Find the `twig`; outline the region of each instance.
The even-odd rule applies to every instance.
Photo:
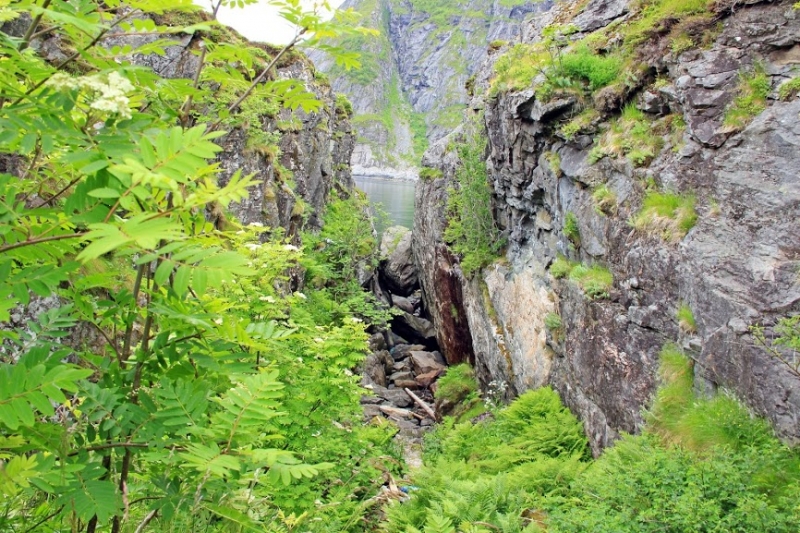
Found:
[[[158,509],[153,509],[155,510],[150,511],[140,523],[135,530],[134,533],[142,533],[147,525],[156,517],[158,513]]]
[[[280,51],[255,79],[241,97],[229,106],[227,110],[229,115],[239,107],[239,106],[255,89],[266,77],[283,55],[294,47],[303,35],[307,32],[308,28],[302,28],[288,44],[283,47]],[[207,128],[207,132],[213,131],[222,123],[222,118],[219,118]]]
[[[43,17],[45,11],[49,6],[52,0],[44,0],[43,4],[41,7],[41,11],[32,21],[26,32],[18,49],[20,52],[26,49],[29,44],[32,37],[34,33],[36,28],[40,22]]]
[[[0,253],[7,252],[19,248],[46,242],[76,238],[86,235],[89,232],[77,232],[77,233],[58,235],[33,239],[30,239],[11,244],[0,246]]]
[[[27,529],[24,530],[23,533],[28,533],[33,531],[41,525],[57,515],[63,509],[63,505],[58,508],[53,512],[36,523]]]
[[[405,392],[410,396],[415,403],[419,406],[434,420],[436,420],[436,415],[432,408],[425,402],[409,389],[404,387]]]

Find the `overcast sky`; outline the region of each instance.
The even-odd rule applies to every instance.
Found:
[[[246,6],[242,8],[221,8],[218,14],[218,18],[222,23],[233,27],[250,40],[279,44],[286,44],[294,37],[295,29],[278,16],[278,8],[271,6],[267,0],[261,0],[258,4]],[[210,10],[211,0],[198,0],[198,4],[202,5]],[[344,0],[330,0],[331,7],[338,7]],[[307,1],[309,6],[313,6],[313,1]]]

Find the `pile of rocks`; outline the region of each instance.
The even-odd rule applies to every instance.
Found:
[[[433,392],[436,380],[445,371],[446,365],[444,358],[438,351],[427,351],[424,345],[416,344],[397,344],[389,349],[382,334],[378,333],[372,336],[370,344],[375,350],[366,358],[363,371],[362,385],[374,394],[362,396],[361,402],[364,407],[365,418],[369,420],[378,415],[394,420],[404,435],[419,436],[425,428],[432,426],[435,421],[425,407],[433,406]],[[417,397],[424,405],[417,401],[413,396]]]

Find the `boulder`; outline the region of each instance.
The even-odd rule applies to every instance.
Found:
[[[403,313],[392,318],[392,329],[412,342],[421,344],[430,349],[436,349],[438,346],[436,338],[436,331],[432,322],[426,319],[403,312]]]
[[[407,344],[399,344],[394,347],[390,350],[390,354],[394,361],[401,361],[409,356],[410,352],[415,351],[422,351],[426,348],[422,345],[414,344],[411,345]]]
[[[384,363],[380,357],[376,354],[371,354],[366,357],[364,363],[362,381],[363,386],[372,384],[384,387],[386,386],[386,376]]]
[[[445,365],[441,363],[433,352],[415,351],[410,353],[410,358],[412,366],[416,375],[419,376],[435,372],[443,372],[445,369]]]
[[[409,371],[402,371],[398,372],[395,372],[389,376],[389,381],[394,382],[401,380],[406,380],[413,379],[413,374]]]
[[[386,339],[383,332],[376,332],[369,337],[368,343],[368,347],[372,352],[376,352],[387,348]]]
[[[399,226],[395,226],[385,230],[380,247],[382,260],[380,264],[381,282],[394,294],[408,296],[416,290],[419,284],[417,273],[412,254],[412,235],[409,229]]]
[[[401,296],[395,295],[391,295],[392,305],[398,308],[407,313],[412,314],[414,313],[414,306],[409,299]]]
[[[423,388],[428,387],[442,374],[442,371],[437,369],[426,373],[421,374],[416,376],[415,380],[418,385]]]
[[[413,401],[406,392],[401,389],[389,389],[379,386],[373,386],[373,390],[376,395],[392,404],[393,406],[401,408],[404,407],[408,407],[412,405]]]

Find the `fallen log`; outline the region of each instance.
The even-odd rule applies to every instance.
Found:
[[[406,387],[404,390],[415,403],[420,407],[434,420],[436,420],[436,416],[435,413],[431,407],[414,393]]]

